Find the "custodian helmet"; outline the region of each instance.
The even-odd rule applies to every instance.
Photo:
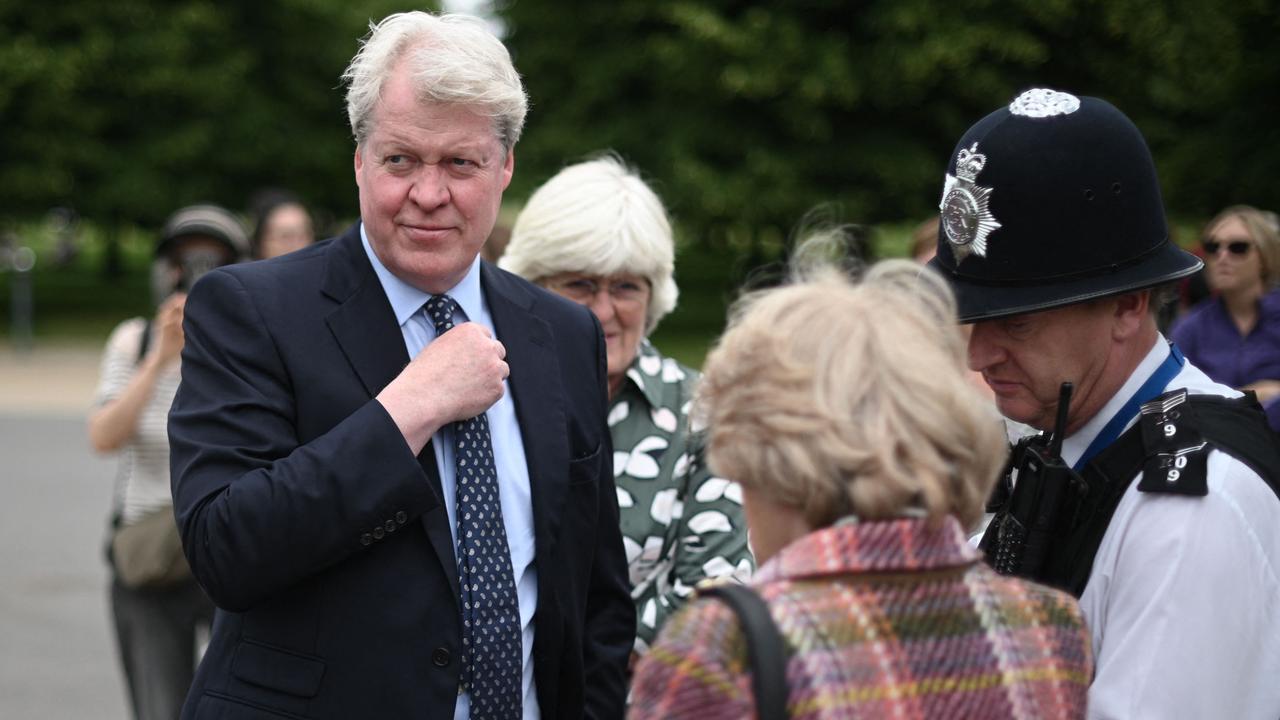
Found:
[[[1155,167],[1143,137],[1129,119],[1105,100],[1034,88],[979,121],[964,134],[951,155],[942,196],[937,256],[929,263],[949,280],[956,294],[961,322],[970,322],[1049,309],[1152,286],[1189,275],[1201,267],[1201,261],[1170,242]]]

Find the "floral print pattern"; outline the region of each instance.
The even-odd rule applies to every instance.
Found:
[[[608,419],[614,446],[614,465],[622,532],[637,611],[636,653],[645,653],[665,619],[691,596],[696,585],[705,579],[730,577],[742,583],[749,579],[755,564],[748,548],[741,489],[736,483],[712,475],[704,462],[700,435],[690,429],[689,412],[698,373],[658,353],[647,340],[642,342],[637,356],[611,406]]]

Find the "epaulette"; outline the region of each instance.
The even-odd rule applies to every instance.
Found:
[[[1207,495],[1207,456],[1213,448],[1202,435],[1194,404],[1187,403],[1187,389],[1178,389],[1164,394],[1141,406],[1139,422],[1144,453],[1143,476],[1137,489],[1142,492],[1202,496]]]
[[[1236,398],[1188,394],[1185,388],[1168,392],[1141,406],[1139,422],[1086,465],[1081,474],[1088,487],[1084,502],[1071,520],[1071,528],[1055,541],[1045,574],[1037,579],[1080,596],[1087,585],[1096,553],[1119,502],[1140,469],[1143,476],[1137,487],[1142,492],[1201,497],[1208,495],[1207,476],[1208,455],[1214,450],[1222,451],[1252,469],[1280,499],[1280,440],[1267,424],[1261,409],[1252,393]]]

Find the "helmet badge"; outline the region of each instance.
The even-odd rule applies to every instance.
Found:
[[[956,163],[956,176],[947,174],[940,206],[942,227],[947,237],[957,264],[973,253],[982,258],[986,256],[987,236],[1002,226],[990,212],[989,203],[992,189],[975,184],[978,175],[983,169],[987,161],[986,156],[978,152],[978,143],[974,142],[970,148],[960,150]]]
[[[1074,113],[1080,108],[1080,100],[1075,96],[1071,94],[1043,88],[1035,88],[1022,93],[1009,105],[1010,114],[1032,118],[1045,118]]]

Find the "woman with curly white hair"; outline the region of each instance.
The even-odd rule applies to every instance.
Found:
[[[761,566],[751,584],[781,635],[785,658],[776,675],[786,689],[773,696],[792,718],[1081,718],[1092,671],[1089,638],[1075,600],[1063,592],[996,574],[966,540],[1005,457],[1004,439],[983,398],[966,378],[954,302],[943,278],[905,259],[876,265],[859,284],[829,266],[781,288],[750,295],[737,307],[725,334],[707,361],[697,412],[707,416],[708,457],[714,470],[741,483],[753,547]],[[632,687],[631,718],[710,720],[757,717],[743,631],[729,604],[699,597],[671,619],[638,667]]]
[[[567,167],[535,191],[517,219],[499,266],[592,309],[605,333],[610,401],[609,415],[620,516],[637,613],[636,655],[643,654],[667,616],[690,595],[696,582],[726,575],[746,580],[753,566],[746,540],[739,489],[734,484],[713,476],[704,464],[697,434],[691,431],[688,412],[698,373],[659,353],[647,339],[660,320],[675,307],[678,292],[674,277],[674,240],[667,213],[654,191],[615,156],[608,155]]]

